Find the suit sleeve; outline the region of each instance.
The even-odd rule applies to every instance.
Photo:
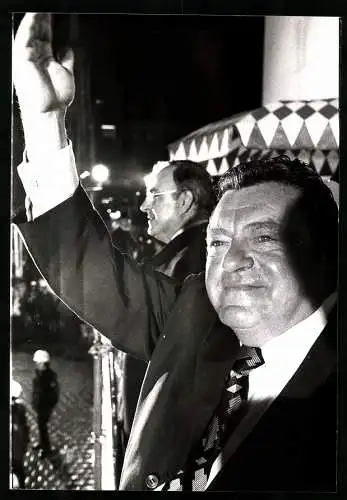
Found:
[[[173,306],[178,290],[177,282],[155,272],[144,271],[113,246],[110,235],[100,216],[91,203],[83,188],[79,186],[71,198],[31,222],[20,222],[20,218],[14,220],[21,234],[27,249],[39,271],[46,280],[55,294],[83,321],[89,324],[110,339],[115,347],[142,359],[149,360],[155,344],[162,330],[168,315]]]

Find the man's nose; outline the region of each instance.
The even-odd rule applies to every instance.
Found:
[[[140,207],[140,209],[142,212],[146,212],[149,208],[150,204],[147,196],[146,196],[143,202]]]
[[[224,256],[223,263],[222,265],[225,270],[230,272],[234,272],[249,269],[254,266],[254,261],[248,250],[242,246],[236,243],[230,244],[230,246]]]

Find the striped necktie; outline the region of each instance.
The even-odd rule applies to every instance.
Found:
[[[179,471],[175,478],[165,485],[163,490],[170,491],[203,491],[207,482],[208,477],[213,462],[223,447],[227,439],[240,422],[246,411],[246,407],[243,403],[247,400],[248,390],[248,375],[251,370],[261,366],[264,362],[260,349],[243,345],[230,373],[228,374],[220,401],[201,439],[191,453],[184,470]]]

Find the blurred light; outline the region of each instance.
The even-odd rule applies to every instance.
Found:
[[[115,125],[102,124],[101,127],[102,130],[114,130],[116,129]]]
[[[136,191],[136,196],[140,196],[141,194],[141,192],[140,191]]]
[[[47,280],[41,279],[40,278],[38,282],[40,287],[44,288],[48,288],[48,285],[46,281]]]
[[[103,100],[101,99],[97,99],[95,100],[96,104],[103,104]]]
[[[83,179],[84,179],[90,176],[90,172],[86,170],[80,174],[80,178]]]
[[[113,198],[114,197],[109,197],[107,198],[103,198],[101,201],[102,204],[110,204],[112,202]]]
[[[116,138],[116,126],[113,124],[103,124],[100,126],[103,136],[107,138]]]
[[[120,218],[121,216],[121,212],[118,210],[114,212],[110,212],[110,217],[112,220],[116,220]]]
[[[92,169],[91,174],[93,178],[96,182],[102,183],[106,181],[108,181],[107,180],[109,176],[109,168],[106,166],[102,164],[96,164]]]

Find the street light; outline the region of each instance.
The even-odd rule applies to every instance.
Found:
[[[98,164],[94,166],[93,166],[91,171],[91,175],[94,181],[95,181],[100,184],[101,184],[107,181],[109,177],[109,168],[106,166],[102,164]]]
[[[94,185],[86,187],[86,191],[87,191],[90,198],[93,203],[95,202],[95,196],[97,191],[102,191],[103,187],[102,185],[109,179],[110,171],[108,167],[102,164],[97,164],[92,167],[90,171],[86,170],[80,174],[80,179],[83,180],[89,177],[94,181]]]

